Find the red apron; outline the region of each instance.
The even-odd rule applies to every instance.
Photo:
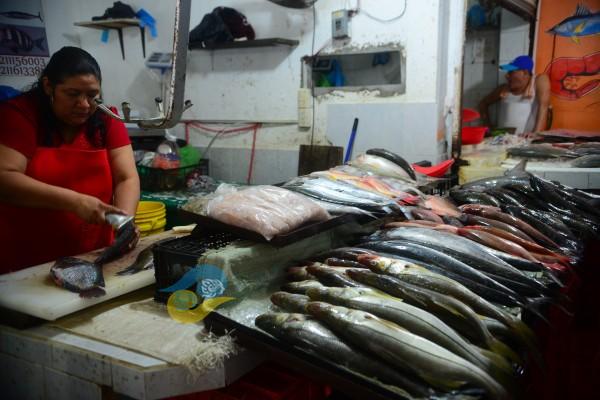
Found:
[[[112,228],[108,225],[88,224],[72,212],[16,206],[0,203],[0,246],[2,250],[0,258],[0,274],[54,260],[60,257],[81,254],[109,245],[113,239]],[[85,150],[61,147],[55,148],[38,147],[27,167],[26,175],[48,184],[62,187],[93,196],[108,204],[112,204],[113,190],[112,177],[107,150]]]

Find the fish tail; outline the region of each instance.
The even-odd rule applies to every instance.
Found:
[[[79,294],[80,297],[85,298],[91,298],[100,297],[106,294],[105,290],[100,287],[95,287],[84,291],[81,291]]]
[[[547,319],[543,314],[541,310],[543,306],[544,307],[550,302],[548,297],[541,297],[533,299],[529,298],[525,298],[525,303],[521,306],[547,324],[550,325],[549,321]]]
[[[484,359],[486,360],[487,364],[484,369],[487,373],[510,392],[513,393],[518,387],[514,370],[509,362],[503,357],[491,351],[474,346]]]
[[[514,334],[514,337],[518,342],[531,356],[537,365],[542,369],[544,368],[544,361],[541,353],[539,349],[539,344],[533,331],[522,321],[516,318],[511,318],[510,320],[504,321]]]
[[[493,352],[504,357],[508,360],[517,364],[521,365],[523,362],[522,358],[514,351],[504,343],[490,335],[490,336],[486,341],[487,347]]]
[[[572,317],[574,313],[571,312],[561,304],[561,300],[569,299],[567,301],[572,301],[565,295],[561,294],[559,299],[548,297],[541,297],[529,299],[525,307],[528,311],[530,311],[543,320],[547,323],[549,323],[547,319],[541,314],[540,309],[545,306],[552,305],[556,307],[568,316]]]
[[[34,41],[35,46],[39,48],[41,50],[45,50],[43,46],[44,39],[43,37]]]
[[[116,275],[123,276],[136,274],[142,270],[137,268],[133,265],[122,270],[117,272]]]

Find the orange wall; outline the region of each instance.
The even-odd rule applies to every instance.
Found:
[[[536,73],[550,72],[549,66],[552,59],[556,60],[562,57],[571,59],[556,62],[551,69],[551,79],[554,83],[551,101],[554,111],[554,116],[552,128],[565,128],[594,131],[600,131],[600,35],[587,36],[579,37],[579,44],[574,42],[570,37],[557,36],[553,46],[554,35],[546,32],[569,16],[574,15],[577,4],[582,4],[594,13],[600,11],[600,0],[540,0],[540,11],[537,32],[537,41],[535,65]],[[591,69],[592,75],[584,75],[576,74],[566,79],[562,79],[572,70],[581,70],[582,65]],[[597,87],[582,96],[583,91],[576,91],[590,82]],[[572,98],[560,97],[557,91]],[[554,58],[552,56],[554,46]]]

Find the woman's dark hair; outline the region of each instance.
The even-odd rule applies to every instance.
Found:
[[[53,136],[56,131],[58,124],[56,117],[52,111],[50,97],[44,92],[43,85],[43,78],[46,77],[52,86],[63,82],[68,78],[79,75],[84,75],[93,74],[101,84],[101,73],[100,68],[97,62],[89,53],[82,49],[77,47],[66,46],[54,53],[38,79],[26,93],[31,94],[38,98],[43,123],[40,129],[45,129],[43,140],[45,146],[53,146]],[[88,127],[86,135],[90,143],[97,147],[103,147],[106,141],[106,127],[100,111],[96,111],[88,121]]]

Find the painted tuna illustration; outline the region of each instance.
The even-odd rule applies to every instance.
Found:
[[[586,7],[580,4],[576,8],[575,14],[565,19],[546,32],[549,33],[565,37],[570,37],[574,42],[579,43],[579,37],[595,35],[600,33],[600,12],[593,13]]]
[[[11,19],[18,19],[25,20],[34,19],[38,19],[42,22],[44,21],[43,20],[41,16],[41,12],[37,12],[39,13],[37,15],[19,11],[8,11],[6,12],[0,12],[0,16]]]

